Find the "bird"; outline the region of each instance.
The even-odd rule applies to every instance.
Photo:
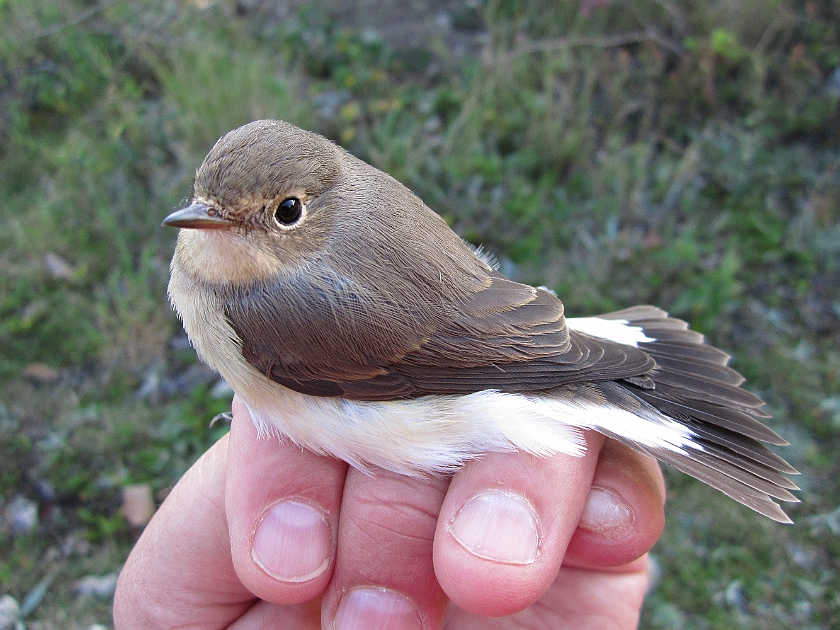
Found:
[[[190,204],[167,215],[162,225],[179,228],[167,293],[199,358],[219,373],[247,406],[261,436],[276,435],[311,451],[339,458],[364,472],[381,468],[419,478],[450,473],[486,453],[523,451],[542,458],[561,453],[578,457],[585,452],[584,432],[591,429],[677,468],[776,522],[792,522],[777,502],[798,502],[790,476],[798,472],[767,446],[788,444],[764,423],[763,400],[741,387],[744,377],[727,365],[731,356],[705,343],[704,336],[658,307],[643,305],[596,316],[566,317],[563,302],[550,290],[513,281],[501,273],[490,256],[460,238],[445,221],[404,185],[324,137],[279,120],[258,120],[232,130],[216,142],[196,172]]]

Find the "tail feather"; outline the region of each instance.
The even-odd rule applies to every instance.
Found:
[[[737,480],[718,473],[716,463],[712,461],[711,465],[686,456],[681,457],[674,457],[664,460],[678,469],[704,482],[744,505],[775,521],[782,523],[792,523],[791,519],[786,515],[779,505],[772,500],[769,496],[746,485]]]
[[[800,473],[781,457],[756,440],[718,426],[709,427],[703,423],[688,418],[684,420],[683,424],[699,437],[725,447],[738,454],[785,474],[795,475]]]
[[[610,433],[613,437],[641,451],[648,453],[701,480],[750,508],[776,521],[787,523],[792,522],[773,499],[794,503],[799,500],[789,491],[799,489],[786,475],[797,474],[796,470],[762,443],[781,445],[788,443],[756,418],[769,416],[759,409],[765,403],[757,396],[739,387],[744,380],[738,372],[727,366],[729,355],[704,343],[704,336],[688,329],[686,321],[668,317],[666,311],[650,306],[639,306],[599,316],[608,320],[624,320],[629,326],[638,327],[649,340],[638,343],[658,364],[646,376],[650,382],[618,381],[609,387],[619,387],[642,404],[679,423],[691,437],[677,448],[652,446],[630,435]]]
[[[725,428],[753,439],[776,445],[783,446],[788,443],[771,429],[755,418],[756,413],[747,413],[743,411],[694,399],[675,388],[671,388],[655,381],[655,390],[634,391],[639,397],[665,412],[669,411],[681,417],[693,419],[705,423]],[[760,417],[769,417],[764,414]]]
[[[765,480],[777,488],[776,492],[780,492],[783,494],[773,494],[774,490],[764,490],[770,495],[788,501],[798,501],[795,497],[781,489],[790,490],[799,490],[798,486],[782,473],[775,468],[766,466],[754,460],[739,455],[722,446],[709,442],[699,442],[703,447],[704,452],[735,466],[750,474],[751,480],[754,476]]]
[[[699,375],[662,367],[658,367],[648,374],[657,386],[661,385],[668,386],[671,390],[680,392],[682,397],[723,406],[732,407],[744,411],[759,407],[764,404],[762,400],[753,394],[739,387],[727,384],[721,381],[705,378]]]

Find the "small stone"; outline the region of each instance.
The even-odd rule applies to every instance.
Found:
[[[75,279],[77,273],[70,264],[64,259],[56,254],[51,252],[47,252],[44,257],[44,261],[48,274],[53,278],[70,281]]]
[[[152,495],[151,489],[148,484],[134,484],[123,487],[121,512],[131,526],[138,528],[144,527],[149,521],[153,515],[156,509]]]
[[[90,596],[105,599],[112,597],[116,589],[118,575],[116,572],[101,576],[85,576],[73,584],[72,591],[76,594],[82,596]]]
[[[19,495],[10,501],[7,505],[4,511],[4,520],[6,524],[7,531],[14,535],[22,534],[30,532],[36,528],[38,524],[38,503]]]
[[[15,629],[20,618],[21,613],[19,604],[15,598],[8,594],[0,597],[0,630],[10,630]]]
[[[85,557],[91,554],[93,550],[93,546],[88,540],[78,533],[71,533],[64,538],[58,547],[59,556],[62,560],[71,557]]]
[[[38,384],[48,384],[53,383],[59,379],[61,373],[57,369],[45,364],[36,362],[28,365],[24,368],[23,373],[24,377]]]

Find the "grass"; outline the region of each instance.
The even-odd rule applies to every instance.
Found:
[[[655,554],[663,575],[646,603],[643,628],[830,628],[840,625],[840,539],[829,516],[840,501],[840,166],[840,13],[832,2],[587,2],[480,2],[453,17],[454,33],[472,43],[458,55],[444,32],[430,33],[422,49],[399,50],[377,37],[342,26],[316,5],[282,17],[265,4],[82,2],[0,0],[0,302],[0,509],[23,497],[37,505],[39,524],[28,533],[0,527],[0,592],[31,603],[25,621],[29,628],[84,628],[109,621],[109,600],[74,595],[71,587],[79,577],[117,571],[136,535],[119,512],[122,486],[149,482],[159,498],[224,429],[207,422],[230,403],[213,395],[214,377],[197,364],[164,297],[174,235],[158,228],[160,219],[189,195],[193,171],[219,134],[253,118],[279,117],[326,134],[411,187],[470,241],[486,245],[510,276],[556,288],[572,314],[588,314],[647,301],[664,306],[733,353],[751,388],[768,399],[774,426],[793,443],[784,453],[803,473],[803,504],[791,509],[798,526],[784,528],[762,520],[686,477],[669,474],[668,526]]]

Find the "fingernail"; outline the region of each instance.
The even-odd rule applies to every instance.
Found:
[[[333,623],[336,630],[367,630],[373,628],[384,630],[422,630],[422,622],[418,611],[412,601],[397,592],[383,588],[357,588],[347,592],[340,601]]]
[[[252,549],[252,556],[255,562],[270,575],[279,580],[287,582],[303,582],[315,577],[324,571],[329,564],[331,545],[331,534],[329,526],[324,517],[319,511],[307,504],[294,501],[284,501],[273,506],[266,512],[257,527]]]
[[[609,538],[616,538],[623,534],[634,521],[634,514],[629,504],[617,493],[612,490],[594,486],[590,490],[579,525],[583,529],[601,534]]]
[[[495,490],[485,492],[471,498],[461,509],[450,526],[450,531],[454,538],[469,552],[479,557],[504,563],[515,564],[529,564],[535,562],[539,545],[538,518],[532,506],[522,495]]]

